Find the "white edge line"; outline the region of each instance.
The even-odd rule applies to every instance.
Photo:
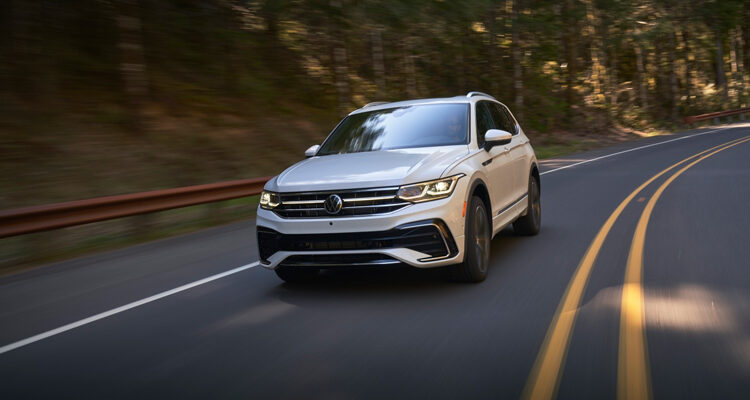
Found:
[[[615,153],[602,156],[568,165],[547,171],[540,173],[540,175],[543,175],[573,167],[583,164],[626,153],[642,149],[667,143],[685,139],[695,137],[714,132],[727,129],[732,129],[729,127],[721,128],[699,133],[691,135],[684,136],[660,142],[642,146],[622,151]]]
[[[192,288],[248,269],[256,266],[260,263],[258,261],[204,278],[151,296],[80,320],[30,337],[4,346],[0,348],[0,354],[6,353],[13,350],[33,343],[59,334],[88,324],[108,317],[149,303],[163,298]]]

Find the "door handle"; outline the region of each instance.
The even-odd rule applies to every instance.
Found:
[[[486,161],[482,162],[482,166],[486,166],[490,164],[491,162],[492,164],[493,159],[491,158],[487,159]]]
[[[504,148],[504,152],[508,152],[510,150],[509,146],[505,146]]]

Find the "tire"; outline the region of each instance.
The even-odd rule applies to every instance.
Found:
[[[484,202],[478,196],[473,196],[467,209],[466,222],[465,247],[464,246],[465,257],[462,263],[449,267],[449,273],[452,280],[462,282],[480,282],[485,280],[488,272],[490,251],[491,233],[490,222]]]
[[[289,283],[295,283],[311,281],[317,277],[320,269],[312,267],[301,267],[279,266],[274,270],[278,277]]]
[[[541,214],[540,191],[540,186],[537,178],[530,174],[529,180],[528,195],[528,203],[526,215],[519,218],[513,223],[513,227],[516,234],[527,236],[532,236],[539,233],[541,226]]]

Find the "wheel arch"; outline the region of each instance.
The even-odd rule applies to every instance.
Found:
[[[538,187],[541,193],[541,183],[539,170],[537,165],[535,162],[531,164],[531,175],[536,179]]]
[[[467,203],[475,195],[480,198],[483,202],[487,211],[488,221],[491,228],[492,226],[492,205],[490,196],[488,188],[485,182],[480,178],[476,178],[472,183],[468,192]]]

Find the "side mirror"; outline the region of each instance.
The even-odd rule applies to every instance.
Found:
[[[320,145],[316,145],[318,144],[311,146],[305,151],[305,157],[311,157],[315,156],[319,149],[320,149]]]
[[[485,149],[488,150],[494,146],[507,144],[511,142],[512,138],[512,134],[506,131],[498,129],[488,129],[485,135]]]

